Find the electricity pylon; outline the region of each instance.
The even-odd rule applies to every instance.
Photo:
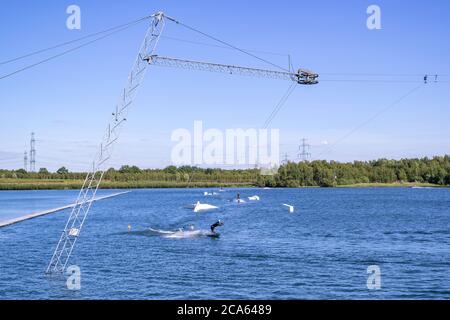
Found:
[[[301,161],[306,161],[310,159],[311,157],[311,153],[309,152],[310,146],[310,145],[306,143],[307,141],[308,140],[304,138],[302,139],[302,143],[299,147],[299,150],[300,152],[298,156]]]
[[[30,169],[29,167],[30,172],[35,172],[36,170],[36,155],[35,142],[35,138],[34,133],[35,132],[31,133],[30,148]]]
[[[28,171],[28,155],[26,151],[24,153],[24,170],[27,171]]]

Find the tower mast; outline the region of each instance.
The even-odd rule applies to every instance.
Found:
[[[30,148],[30,166],[29,168],[30,172],[35,172],[36,155],[35,142],[35,136],[34,132],[31,133]]]
[[[125,122],[129,110],[133,103],[136,92],[142,82],[148,66],[148,62],[144,60],[145,57],[153,55],[161,34],[164,28],[165,22],[165,15],[161,12],[152,15],[151,24],[147,31],[143,42],[128,77],[126,84],[121,93],[105,132],[103,139],[99,147],[98,153],[86,177],[75,204],[63,230],[50,262],[46,270],[46,274],[58,272],[62,273],[65,271],[74,247],[94,199],[106,169],[105,167],[112,154],[112,150],[115,143],[119,138],[120,132]]]

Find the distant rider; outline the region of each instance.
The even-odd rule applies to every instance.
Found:
[[[211,232],[215,233],[215,228],[219,226],[222,226],[224,224],[223,221],[219,220],[218,221],[211,225]]]

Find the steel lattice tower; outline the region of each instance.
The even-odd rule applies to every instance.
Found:
[[[298,155],[299,159],[302,161],[306,161],[310,159],[311,157],[311,153],[309,152],[310,148],[310,146],[311,145],[307,144],[307,139],[303,138],[302,141],[301,145],[299,147],[300,152]]]
[[[31,133],[30,148],[30,169],[29,167],[30,172],[35,172],[35,166],[36,158],[35,160],[36,155],[35,142],[35,137],[34,132]]]
[[[284,160],[281,162],[284,164],[288,164],[289,162],[289,158],[287,153],[285,153],[284,156]]]
[[[151,25],[148,29],[145,37],[134,64],[129,75],[125,86],[122,91],[107,127],[97,155],[79,193],[78,197],[65,226],[45,273],[64,272],[68,263],[78,237],[80,233],[106,169],[106,164],[112,154],[114,144],[118,140],[121,129],[126,121],[126,117],[133,102],[136,93],[143,79],[149,64],[144,58],[153,55],[161,34],[164,28],[165,22],[163,13],[160,12],[152,15]]]
[[[27,171],[28,171],[28,154],[26,150],[24,153],[24,170]]]

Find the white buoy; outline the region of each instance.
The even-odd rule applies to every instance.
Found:
[[[285,206],[289,208],[289,212],[292,213],[294,212],[294,206],[286,204],[282,204]]]

